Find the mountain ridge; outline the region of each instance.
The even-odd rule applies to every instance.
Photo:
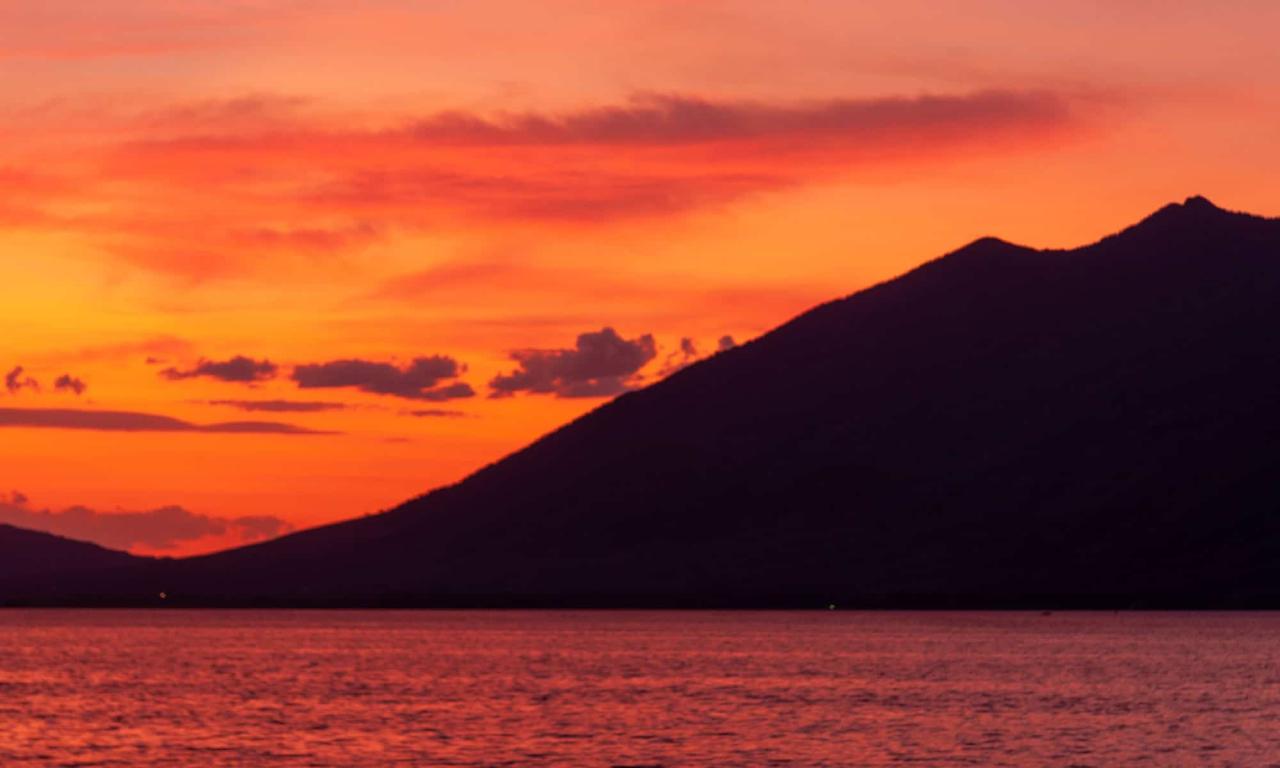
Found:
[[[91,543],[68,538],[51,533],[0,523],[0,577],[0,585],[16,579],[33,579],[56,578],[67,574],[133,565],[140,560],[130,554]]]
[[[800,314],[764,336],[618,398],[463,479],[382,513],[189,560],[151,563],[99,582],[104,599],[146,602],[159,590],[189,604],[622,605],[1099,605],[1280,605],[1280,529],[1272,452],[1280,431],[1280,363],[1265,354],[1280,318],[1280,221],[1228,212],[1194,196],[1086,247],[1042,251],[984,237],[900,276]],[[1209,513],[1210,507],[1228,509],[1226,524]]]

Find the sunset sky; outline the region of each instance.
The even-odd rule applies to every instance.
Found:
[[[467,474],[627,389],[644,385],[731,342],[743,343],[818,302],[848,294],[987,234],[1039,247],[1078,246],[1131,223],[1166,203],[1201,193],[1223,207],[1280,216],[1280,4],[1273,2],[914,2],[479,2],[278,0],[0,0],[0,308],[7,331],[0,341],[0,520],[148,553],[185,554],[378,511]]]

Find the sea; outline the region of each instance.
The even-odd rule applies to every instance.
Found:
[[[1280,613],[889,612],[823,611],[800,612],[35,610],[0,610],[0,766],[789,766],[1280,766]]]

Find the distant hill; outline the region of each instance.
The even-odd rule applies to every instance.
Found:
[[[86,575],[112,569],[135,567],[143,561],[126,553],[104,548],[94,544],[72,540],[51,534],[24,529],[0,523],[0,605],[14,593],[27,596],[38,593],[55,595],[78,591],[79,587],[87,581]]]
[[[1280,222],[1221,210],[1194,197],[1098,243],[1074,250],[1037,250],[984,238],[894,280],[818,307],[758,339],[617,399],[462,481],[378,515],[297,533],[266,543],[185,561],[156,562],[96,583],[103,596],[142,600],[162,589],[182,603],[475,605],[1093,605],[1280,605]]]

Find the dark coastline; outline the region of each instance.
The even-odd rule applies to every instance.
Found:
[[[1081,612],[1148,611],[1202,612],[1245,611],[1280,611],[1280,597],[1271,598],[1204,596],[1019,596],[995,598],[976,596],[944,596],[930,595],[830,600],[808,597],[783,597],[767,599],[671,597],[654,596],[619,599],[603,597],[476,596],[464,598],[415,598],[405,597],[230,600],[213,598],[187,599],[173,596],[143,600],[127,598],[111,599],[76,598],[0,600],[0,610],[43,608],[51,609],[258,610],[368,610],[487,611],[526,610],[549,611],[572,610],[607,611],[949,611],[976,612],[991,611],[1026,612],[1061,611]]]

